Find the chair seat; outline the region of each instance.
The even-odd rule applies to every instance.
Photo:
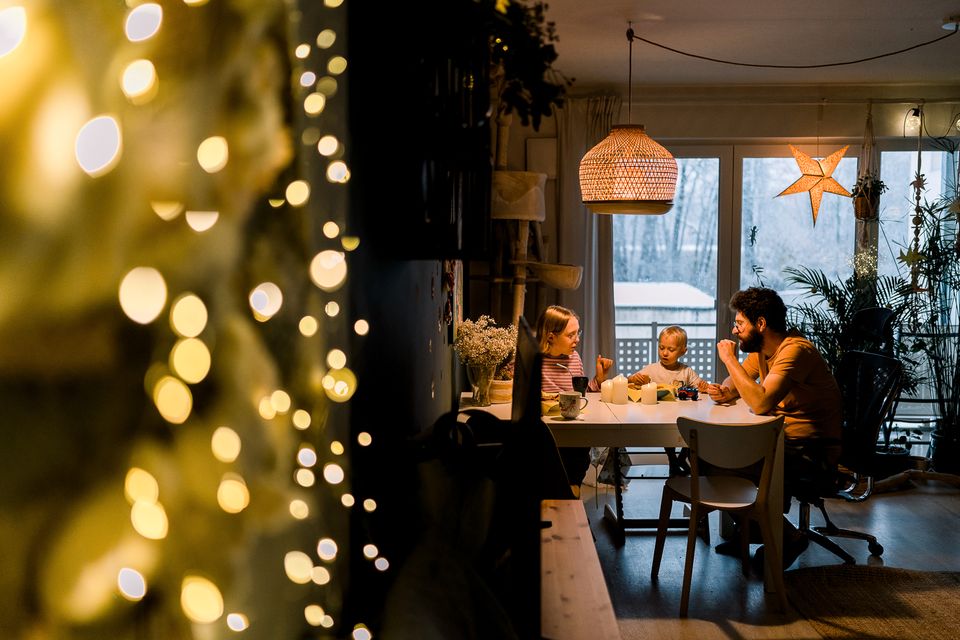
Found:
[[[700,502],[708,507],[723,509],[735,509],[749,507],[756,501],[758,489],[752,482],[746,479],[733,476],[718,476],[700,476]],[[691,495],[691,477],[671,477],[666,482],[666,486],[681,496],[690,499]]]

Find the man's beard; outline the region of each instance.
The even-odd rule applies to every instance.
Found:
[[[753,332],[747,337],[741,337],[739,342],[740,350],[747,353],[760,351],[763,343],[762,337],[759,333]]]

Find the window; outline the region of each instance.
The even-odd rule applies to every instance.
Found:
[[[701,156],[696,148],[676,151],[678,166],[678,186],[673,208],[664,216],[614,216],[614,290],[616,310],[617,371],[631,373],[657,360],[656,344],[659,331],[672,323],[682,326],[688,333],[687,353],[683,360],[705,379],[713,379],[716,326],[716,303],[718,275],[718,243],[721,158]]]
[[[617,371],[630,373],[655,360],[657,331],[670,324],[679,324],[688,331],[690,342],[685,360],[703,379],[715,380],[726,374],[715,370],[715,340],[729,337],[733,318],[725,303],[735,290],[761,284],[779,291],[789,306],[803,293],[789,289],[782,269],[799,266],[820,270],[837,279],[851,275],[857,225],[850,198],[825,192],[814,227],[808,193],[775,197],[800,177],[800,171],[786,143],[698,146],[678,141],[667,145],[678,160],[678,188],[673,209],[663,216],[614,216],[614,264],[617,350]],[[879,273],[892,273],[903,266],[896,258],[912,237],[913,193],[910,184],[915,178],[917,153],[908,139],[881,142],[881,177],[888,187],[881,200],[878,263]],[[928,186],[923,196],[931,202],[947,191],[957,171],[956,158],[949,152],[930,150],[922,153],[922,168]],[[856,183],[859,140],[833,141],[798,146],[811,157],[821,158],[850,142],[850,148],[832,175],[848,191]]]
[[[881,153],[881,179],[889,189],[881,196],[880,219],[880,233],[878,241],[878,270],[879,274],[909,276],[908,270],[897,259],[901,249],[907,249],[913,238],[912,218],[914,214],[915,194],[911,185],[917,173],[917,151],[886,151]],[[926,181],[927,188],[921,197],[932,203],[947,191],[947,180],[952,174],[952,155],[941,151],[923,151],[920,167]]]
[[[824,192],[815,226],[813,220],[810,197],[807,192],[775,197],[801,176],[796,162],[785,145],[772,148],[745,149],[745,153],[775,152],[782,157],[741,157],[741,251],[739,287],[764,286],[777,290],[789,306],[799,293],[790,291],[783,268],[800,266],[820,270],[832,277],[846,277],[852,270],[851,261],[854,247],[855,219],[850,198]],[[856,157],[843,157],[833,173],[833,178],[848,189],[856,180]],[[812,157],[822,157],[836,149],[832,146],[817,153],[816,147],[801,148]]]

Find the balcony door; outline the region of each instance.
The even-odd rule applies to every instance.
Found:
[[[729,175],[732,147],[667,145],[678,161],[678,185],[673,207],[667,214],[656,216],[614,215],[614,264],[617,352],[617,371],[628,374],[657,359],[656,338],[659,330],[671,324],[681,325],[688,332],[688,351],[683,360],[705,379],[714,380],[715,344],[717,332],[717,305],[720,244],[728,241],[732,181]]]

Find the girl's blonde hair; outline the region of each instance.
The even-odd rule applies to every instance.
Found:
[[[550,334],[561,334],[565,329],[570,319],[576,317],[579,322],[579,318],[575,312],[567,308],[557,305],[551,305],[542,312],[536,324],[536,334],[539,344],[541,352],[546,353],[549,349],[548,339]]]

